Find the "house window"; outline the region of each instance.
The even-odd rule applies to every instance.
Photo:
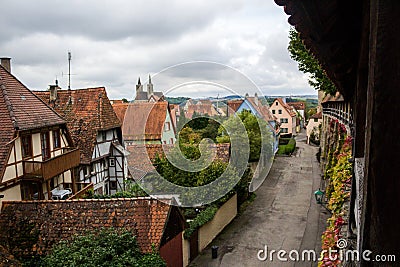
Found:
[[[272,114],[275,114],[275,110],[272,110]]]
[[[61,144],[60,136],[60,132],[58,128],[57,130],[54,130],[53,133],[53,147],[56,148],[60,148]]]
[[[115,165],[115,158],[110,158],[109,161],[109,165],[110,167],[114,167]]]
[[[110,181],[110,190],[117,190],[117,181]]]
[[[174,142],[173,138],[170,138],[170,144],[174,144]]]
[[[22,152],[23,158],[32,157],[32,137],[31,135],[21,136],[22,146]]]
[[[278,110],[278,114],[282,114],[282,110]]]
[[[170,129],[170,122],[165,122],[164,131],[169,131]]]
[[[281,118],[280,121],[282,123],[288,123],[288,119],[286,118]]]
[[[277,107],[278,103],[278,102],[275,102]]]
[[[50,158],[50,147],[49,136],[49,132],[43,132],[45,133],[41,133],[41,140],[42,158],[44,160],[46,160]]]
[[[106,131],[102,131],[101,133],[102,137],[102,141],[107,141],[107,135]]]
[[[314,122],[318,122],[318,118],[314,118]]]
[[[288,128],[281,128],[281,133],[288,133]]]

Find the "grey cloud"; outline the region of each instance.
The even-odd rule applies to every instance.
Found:
[[[9,12],[3,12],[0,21],[2,25],[8,25],[5,31],[6,36],[22,37],[31,32],[36,32],[88,37],[97,40],[111,40],[127,38],[131,36],[140,36],[155,40],[175,37],[189,31],[193,31],[203,28],[219,14],[231,10],[239,5],[241,1],[218,1],[211,5],[204,4],[204,1],[148,1],[143,0],[129,1],[120,0],[108,1],[91,0],[81,1],[77,0],[69,1],[52,0],[42,1],[27,1],[2,0],[2,9]]]

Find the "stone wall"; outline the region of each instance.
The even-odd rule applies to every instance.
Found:
[[[201,227],[199,230],[198,236],[199,252],[203,250],[209,244],[210,244],[217,235],[236,217],[237,213],[237,196],[236,194],[228,200],[224,205],[222,205],[216,213],[213,219]]]
[[[4,201],[0,217],[0,242],[16,257],[22,257],[45,254],[49,252],[53,246],[63,239],[69,240],[75,235],[81,235],[88,231],[94,231],[104,227],[124,228],[136,235],[142,252],[151,252],[151,244],[159,247],[170,209],[169,205],[151,198],[138,198],[134,199],[108,199],[97,200],[93,199],[81,200],[49,201]]]

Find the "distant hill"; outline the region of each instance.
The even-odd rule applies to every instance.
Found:
[[[171,104],[177,104],[179,105],[184,102],[188,100],[189,99],[191,98],[185,97],[165,97],[166,100]]]

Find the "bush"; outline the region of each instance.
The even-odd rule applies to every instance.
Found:
[[[189,239],[194,232],[199,228],[205,224],[213,219],[215,215],[218,210],[218,206],[211,205],[204,210],[200,212],[194,220],[189,222],[189,228],[186,229],[184,233],[184,237],[185,239]]]
[[[294,138],[291,138],[286,146],[285,151],[286,154],[289,154],[293,153],[296,147],[296,142]]]
[[[279,142],[280,143],[279,148],[277,154],[282,155],[284,154],[289,155],[294,152],[294,151],[296,147],[296,142],[294,138],[289,138],[291,139],[285,138],[281,138]],[[281,141],[282,139],[282,143]],[[287,144],[284,144],[285,143]]]
[[[44,258],[43,262],[43,266],[84,266],[88,267],[107,266],[146,266],[157,267],[166,266],[165,263],[159,255],[154,252],[150,254],[142,254],[137,243],[136,237],[130,232],[126,230],[116,230],[112,228],[105,228],[98,232],[88,233],[87,235],[77,236],[71,241],[61,241],[58,245],[54,247],[51,253]]]

